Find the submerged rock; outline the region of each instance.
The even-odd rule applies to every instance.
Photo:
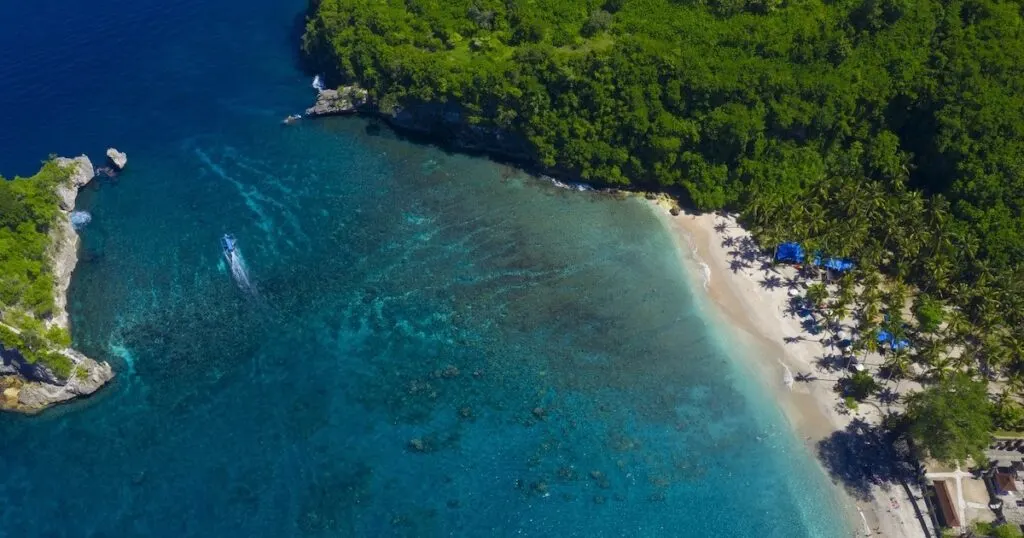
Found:
[[[356,85],[342,87],[336,90],[323,90],[318,93],[316,103],[305,111],[306,116],[317,116],[351,114],[358,112],[369,103],[369,95],[367,91]]]
[[[114,148],[107,148],[106,155],[113,168],[118,171],[123,170],[127,163],[127,155],[123,152],[121,152]]]
[[[595,481],[599,488],[604,489],[610,489],[610,483],[605,474],[600,471],[595,470],[590,473],[591,478]]]
[[[545,496],[548,494],[548,486],[545,482],[541,480],[542,481],[535,482],[531,484],[531,487],[535,493]]]

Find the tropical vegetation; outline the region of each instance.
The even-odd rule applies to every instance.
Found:
[[[53,225],[59,213],[59,201],[55,190],[63,182],[69,181],[70,170],[58,166],[51,158],[33,177],[8,179],[0,178],[0,345],[8,349],[16,349],[30,362],[43,364],[60,377],[68,377],[73,365],[69,358],[59,351],[70,344],[70,337],[65,329],[58,327],[47,327],[43,321],[52,315],[54,307],[54,280],[49,252],[52,240]]]
[[[426,102],[456,103],[467,122],[498,128],[528,140],[534,163],[599,184],[673,191],[698,210],[735,210],[768,250],[783,241],[800,241],[807,249],[855,259],[858,267],[837,295],[813,290],[815,306],[832,322],[856,311],[855,353],[878,352],[881,331],[914,341],[912,347],[887,353],[886,371],[897,384],[916,364],[923,380],[940,387],[961,372],[983,383],[998,379],[1006,393],[992,409],[996,427],[1024,427],[1019,397],[1024,386],[1024,36],[1024,7],[1016,0],[500,0],[312,0],[302,47],[309,65],[335,82],[362,84],[383,110]],[[974,450],[975,444],[929,447],[937,456],[957,459]],[[912,407],[922,418],[942,400],[923,394]],[[937,424],[925,422],[914,430],[926,444]],[[951,406],[949,414],[968,410],[963,406]],[[853,388],[871,388],[863,378]]]
[[[911,420],[911,433],[927,450],[929,455],[941,461],[965,461],[970,458],[977,462],[987,461],[983,452],[991,439],[992,420],[991,405],[985,385],[963,373],[957,373],[946,378],[933,387],[911,395],[908,400],[907,413]]]
[[[973,527],[974,536],[981,537],[1004,538],[1020,538],[1024,537],[1019,526],[1009,523],[998,524],[982,522],[978,522]]]

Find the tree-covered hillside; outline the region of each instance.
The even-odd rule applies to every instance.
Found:
[[[65,355],[54,349],[70,346],[70,338],[66,330],[58,327],[47,329],[42,320],[51,315],[54,308],[54,282],[49,251],[51,247],[51,229],[59,212],[59,201],[55,190],[61,182],[68,181],[71,170],[59,167],[52,159],[33,177],[7,180],[0,176],[0,345],[18,350],[31,362],[41,362],[59,376],[65,377],[70,373],[71,363]]]
[[[698,207],[709,209],[748,204],[750,189],[768,186],[786,195],[799,191],[828,175],[853,174],[880,181],[901,182],[953,199],[955,214],[970,222],[984,239],[983,250],[999,264],[1024,257],[1024,229],[1019,192],[1024,188],[1024,26],[1020,1],[842,0],[837,2],[756,0],[671,1],[667,0],[321,0],[308,26],[305,47],[324,69],[368,86],[383,104],[454,98],[469,106],[479,120],[528,133],[540,162],[565,166],[587,179],[615,184],[682,185]]]
[[[865,270],[879,269],[916,285],[930,302],[953,305],[963,354],[987,367],[1024,367],[1022,339],[1024,220],[1024,3],[1014,0],[313,0],[303,45],[310,64],[339,82],[359,82],[387,109],[413,102],[455,100],[465,106],[474,122],[497,125],[528,137],[537,161],[599,183],[680,189],[698,209],[737,209],[767,246],[789,239],[804,241],[811,248],[856,257]]]

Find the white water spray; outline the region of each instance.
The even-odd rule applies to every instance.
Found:
[[[547,180],[555,186],[559,188],[581,192],[587,192],[596,190],[592,186],[582,183],[571,182],[567,183],[558,180],[550,176],[542,175],[541,179]]]
[[[91,214],[85,211],[73,211],[70,215],[70,221],[72,225],[75,230],[80,230],[86,226],[91,220]]]
[[[778,361],[782,366],[784,370],[783,377],[783,382],[788,389],[792,390],[795,380],[792,372],[788,366],[780,360]]]
[[[319,75],[316,75],[313,80],[312,87],[318,91],[324,91],[325,87],[323,81]]]
[[[240,288],[245,291],[251,292],[255,292],[254,286],[251,282],[248,269],[244,259],[237,248],[226,254],[232,276]]]
[[[704,290],[708,290],[711,282],[712,273],[710,268],[707,263],[701,261],[700,263],[702,271],[703,283]]]

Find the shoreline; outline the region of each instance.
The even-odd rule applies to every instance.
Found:
[[[70,375],[62,384],[49,369],[36,365],[12,365],[16,370],[0,377],[2,392],[0,399],[0,411],[13,411],[28,414],[36,414],[57,404],[93,394],[113,378],[113,370],[107,362],[98,362],[69,347],[57,351],[70,359],[74,366]],[[72,275],[78,261],[79,236],[70,220],[70,214],[74,209],[79,190],[90,182],[96,174],[89,158],[83,155],[72,159],[58,157],[55,162],[62,168],[74,167],[66,183],[57,188],[60,210],[50,234],[49,254],[54,281],[54,311],[51,318],[45,322],[48,327],[58,327],[68,330],[70,325],[67,309],[67,293]],[[24,371],[31,371],[37,375],[27,376]],[[0,365],[7,367],[7,358]]]
[[[742,365],[755,371],[777,402],[787,421],[839,493],[848,520],[859,536],[914,538],[925,536],[912,508],[912,502],[899,487],[884,492],[877,485],[872,489],[870,501],[856,499],[824,467],[818,456],[818,443],[848,426],[855,418],[878,424],[881,418],[881,410],[862,404],[856,412],[841,414],[842,398],[833,389],[834,380],[820,379],[810,382],[794,382],[789,389],[782,382],[787,369],[793,375],[817,373],[816,359],[829,352],[822,342],[807,338],[787,343],[787,338],[797,338],[806,334],[799,320],[785,314],[789,297],[785,287],[767,289],[758,282],[766,275],[759,265],[761,256],[749,267],[734,267],[732,251],[737,247],[724,245],[752,237],[733,218],[712,214],[696,215],[685,210],[673,217],[669,212],[675,203],[663,198],[647,201],[651,209],[673,239],[681,262],[691,278],[704,278],[704,287],[694,281],[694,292],[705,293],[714,311],[736,336],[741,338],[746,349],[762,352],[757,359],[752,352]],[[891,498],[897,499],[900,508],[893,510]]]
[[[833,389],[836,379],[818,378],[817,359],[830,352],[821,342],[808,338],[799,320],[785,314],[790,297],[783,286],[769,291],[758,282],[766,276],[757,266],[733,270],[732,246],[723,245],[724,239],[752,240],[752,236],[737,223],[734,217],[711,214],[698,215],[682,209],[665,193],[650,194],[640,190],[625,190],[599,185],[592,190],[609,195],[645,197],[649,207],[675,241],[675,248],[689,279],[704,272],[706,285],[698,291],[699,282],[691,281],[695,293],[703,292],[710,299],[711,315],[718,316],[743,343],[746,351],[765,350],[767,361],[750,357],[741,364],[754,370],[779,407],[785,419],[834,486],[851,529],[859,536],[913,538],[926,537],[914,508],[914,502],[902,488],[885,489],[877,485],[871,487],[870,500],[857,499],[826,468],[819,455],[818,444],[848,427],[855,418],[874,424],[880,423],[882,411],[866,402],[853,412],[846,412],[843,400]],[[579,181],[573,175],[543,168],[487,144],[468,143],[449,132],[448,136],[428,139],[427,143],[469,154],[481,153],[491,160],[521,169],[532,175],[567,182]],[[356,115],[381,120],[400,136],[423,142],[419,137],[437,135],[438,125],[429,121],[425,127],[414,121],[397,121],[368,102],[347,109],[307,115],[311,118],[335,115]],[[811,382],[794,382],[789,389],[780,382],[786,370],[793,376],[807,374],[816,376]],[[790,267],[780,267],[774,275],[794,277],[797,273]],[[769,259],[758,253],[754,266]],[[725,225],[723,232],[715,229],[720,223]],[[407,120],[415,119],[417,114],[408,114]]]

